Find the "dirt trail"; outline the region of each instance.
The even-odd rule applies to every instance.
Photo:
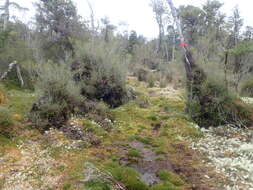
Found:
[[[158,160],[156,159],[160,156],[156,154],[155,154],[151,149],[147,147],[142,143],[138,141],[134,141],[129,145],[133,148],[134,148],[140,152],[142,156],[142,158],[138,160],[138,163],[132,164],[130,166],[140,173],[142,181],[149,185],[151,185],[156,184],[160,182],[160,180],[157,176],[157,174],[160,170],[164,170],[164,169],[168,170],[173,171],[171,163],[169,159],[167,158],[164,160]]]

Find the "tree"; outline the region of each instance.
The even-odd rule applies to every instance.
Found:
[[[2,10],[5,12],[2,14],[4,17],[4,22],[3,27],[4,31],[7,29],[10,17],[10,7],[13,7],[19,10],[26,11],[29,9],[25,8],[22,7],[18,4],[14,2],[10,2],[10,0],[6,0],[5,3],[5,5],[4,6],[0,8],[0,10]]]
[[[184,34],[188,40],[188,44],[189,43],[192,45],[196,45],[198,38],[202,35],[201,30],[203,27],[203,15],[204,13],[200,8],[189,5],[187,6],[180,6],[179,10],[179,14],[181,22],[182,28]]]
[[[243,26],[243,20],[240,15],[240,12],[238,6],[236,6],[233,11],[232,17],[231,15],[229,18],[229,24],[231,24],[231,29],[232,29],[231,33],[232,39],[232,46],[234,47],[238,44],[239,40],[239,38],[242,26]]]
[[[238,6],[236,6],[233,11],[232,17],[231,15],[229,18],[229,24],[231,24],[230,39],[230,45],[231,49],[238,49],[239,47],[239,50],[241,53],[240,48],[241,50],[240,46],[238,46],[240,38],[241,29],[243,25],[243,19],[241,18]],[[242,54],[238,53],[233,53],[232,55],[233,62],[232,60],[233,67],[233,71],[235,83],[235,88],[238,93],[238,89],[239,83],[241,79],[242,67],[243,66],[242,61]],[[245,47],[244,45],[243,47]]]
[[[162,0],[151,0],[151,5],[153,9],[153,11],[155,14],[156,21],[158,25],[159,33],[158,48],[158,52],[161,51],[162,47],[162,43],[164,36],[164,23],[163,19],[166,9],[164,4]]]
[[[138,39],[136,31],[131,31],[130,34],[128,42],[128,52],[131,54],[135,53],[134,52],[134,48],[138,43]]]
[[[103,35],[104,33],[104,39],[106,43],[107,41],[107,44],[110,40],[111,36],[113,36],[113,30],[117,28],[113,25],[109,23],[111,22],[110,21],[108,17],[104,17],[106,18],[102,18],[101,21],[104,26],[103,30],[102,31]]]
[[[246,29],[244,33],[244,39],[248,40],[252,40],[253,38],[253,27],[249,26],[246,26]]]
[[[37,30],[40,36],[41,40],[42,48],[47,58],[52,58],[58,60],[66,60],[70,56],[74,56],[74,50],[73,39],[77,34],[77,30],[79,26],[80,28],[80,23],[79,18],[77,14],[77,10],[72,0],[42,0],[36,4],[37,8],[36,21]]]

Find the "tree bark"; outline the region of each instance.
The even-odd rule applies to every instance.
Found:
[[[176,9],[173,4],[172,0],[167,0],[168,3],[171,9],[171,12],[173,17],[176,24],[180,39],[182,48],[184,53],[184,64],[186,73],[187,81],[188,98],[190,101],[194,98],[201,100],[200,90],[202,85],[205,81],[206,79],[206,75],[204,71],[195,64],[195,61],[191,52],[187,49],[184,36],[183,35],[181,26],[180,21],[178,18],[177,12]]]
[[[4,31],[7,29],[9,21],[10,14],[9,11],[10,1],[8,0],[6,0],[4,10],[5,8],[5,12],[4,15],[5,13],[4,18],[4,23],[3,27]]]
[[[4,80],[13,69],[15,66],[16,68],[17,76],[20,82],[22,88],[24,85],[24,81],[21,74],[20,68],[17,62],[15,61],[12,63],[10,63],[7,71],[3,73],[1,77],[0,76],[0,81]]]

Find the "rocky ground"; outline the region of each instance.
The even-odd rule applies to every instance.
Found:
[[[216,128],[205,129],[201,129],[204,135],[203,138],[196,142],[192,143],[192,148],[199,151],[203,153],[208,158],[203,162],[207,165],[210,165],[214,167],[217,172],[224,176],[224,186],[221,188],[228,190],[253,190],[253,130],[247,129],[239,129],[228,125],[229,126],[223,126]]]

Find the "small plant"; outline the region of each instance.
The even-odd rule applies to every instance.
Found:
[[[244,96],[253,97],[253,78],[252,78],[248,80],[243,83],[241,89],[241,94]]]
[[[147,82],[149,78],[150,74],[150,71],[148,69],[141,67],[139,68],[138,68],[135,74],[137,77],[139,81]]]
[[[12,125],[13,125],[13,120],[12,115],[8,109],[4,107],[0,106],[0,127],[8,127]]]
[[[0,105],[6,102],[6,97],[4,92],[4,88],[0,85]]]
[[[121,182],[125,185],[126,189],[131,190],[147,190],[149,189],[147,185],[143,182],[140,180],[140,176],[139,175],[134,169],[122,166],[121,166],[117,163],[111,163],[107,165],[107,169],[112,175],[115,179]]]
[[[91,190],[111,190],[110,184],[109,186],[107,183],[97,180],[90,180],[92,181],[88,181],[85,185],[85,188],[87,188]]]
[[[163,181],[168,181],[172,183],[174,185],[179,186],[184,185],[184,183],[182,179],[177,175],[167,170],[160,170],[158,174],[158,177]]]
[[[155,87],[155,78],[154,74],[150,73],[152,74],[149,74],[148,79],[147,83],[148,81],[148,87],[151,88]]]
[[[132,148],[128,150],[128,155],[132,157],[141,157],[141,153],[137,150],[133,148]]]
[[[147,119],[149,119],[153,121],[157,121],[158,119],[159,118],[155,115],[153,114],[147,117]]]

